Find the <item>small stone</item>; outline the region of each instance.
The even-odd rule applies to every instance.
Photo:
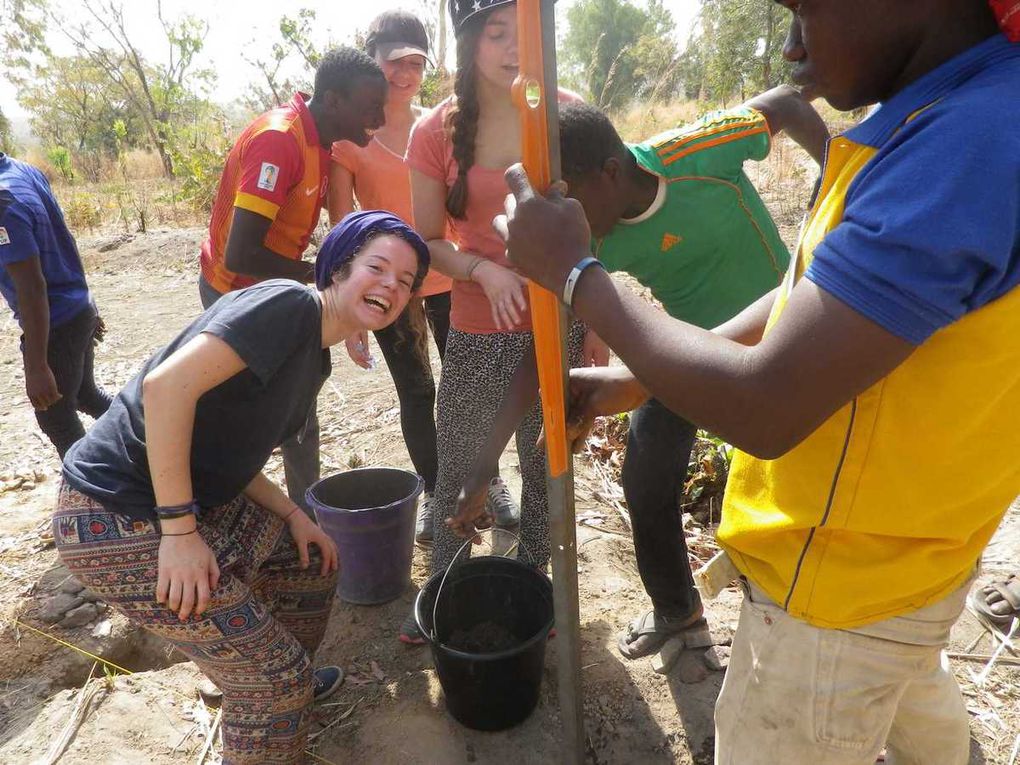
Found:
[[[731,649],[726,646],[711,646],[705,653],[704,660],[706,665],[710,670],[717,671],[722,671],[727,668],[731,653]]]
[[[60,585],[60,591],[67,594],[76,595],[80,593],[85,589],[84,585],[71,575]],[[83,596],[88,600],[88,596],[87,594]]]
[[[39,616],[42,621],[51,624],[59,621],[70,611],[80,606],[85,600],[79,596],[66,593],[59,593],[48,600],[41,610]]]
[[[77,628],[85,625],[95,620],[98,616],[98,611],[95,605],[91,603],[85,603],[68,612],[64,619],[57,625],[65,629]]]
[[[215,707],[219,707],[222,702],[223,694],[220,688],[209,678],[203,677],[197,686],[197,690],[204,703],[208,706]]]
[[[48,570],[41,575],[37,583],[37,588],[45,590],[54,590],[58,588],[71,576],[66,566],[60,564]]]
[[[678,635],[666,641],[663,645],[658,654],[653,658],[652,667],[656,673],[665,675],[669,673],[684,650],[684,639],[682,635]]]
[[[677,669],[680,681],[686,684],[693,684],[702,682],[708,677],[708,670],[700,651],[684,651],[679,658],[677,665]]]

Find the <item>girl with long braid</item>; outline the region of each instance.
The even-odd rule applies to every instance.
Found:
[[[459,491],[500,407],[522,354],[532,351],[531,322],[525,280],[507,262],[503,243],[491,226],[492,217],[500,213],[508,190],[503,176],[506,168],[520,160],[519,116],[511,98],[511,87],[518,73],[516,5],[512,0],[450,0],[449,8],[457,41],[457,70],[453,95],[416,124],[407,147],[416,228],[428,244],[435,267],[453,278],[451,325],[437,398],[438,476],[432,502],[434,534],[431,571],[442,570],[452,561],[461,542],[444,523],[455,512]],[[536,404],[515,432],[523,482],[520,518],[521,543],[537,566],[544,569],[550,555],[544,452],[535,445],[541,426],[541,409]],[[577,324],[571,331],[571,360],[580,363],[585,329]],[[411,617],[401,626],[400,639],[408,644],[423,642]],[[576,95],[560,91],[559,100],[580,100]],[[496,513],[496,525],[507,525]]]

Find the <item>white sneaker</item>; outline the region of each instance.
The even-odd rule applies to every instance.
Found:
[[[415,542],[421,546],[430,546],[433,541],[433,515],[431,506],[432,496],[426,493],[423,497],[418,509],[415,531]]]
[[[486,511],[493,517],[495,525],[502,527],[509,527],[517,525],[520,521],[520,508],[511,495],[508,488],[499,475],[491,479],[487,492]]]

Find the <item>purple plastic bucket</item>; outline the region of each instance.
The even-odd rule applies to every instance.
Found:
[[[320,527],[336,542],[339,551],[340,573],[337,588],[338,596],[346,602],[367,605],[386,603],[400,596],[409,585],[417,504],[423,489],[423,480],[414,473],[396,468],[372,467],[351,470],[325,478],[312,485],[306,493],[307,502],[314,511]]]

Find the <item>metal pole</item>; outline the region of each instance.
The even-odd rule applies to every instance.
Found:
[[[563,748],[560,761],[568,765],[582,765],[585,755],[578,590],[572,457],[565,436],[565,412],[569,365],[567,354],[569,316],[556,297],[534,284],[530,286],[535,339],[547,437],[547,487],[550,521],[555,619],[557,628],[557,665],[558,693],[563,726]],[[519,0],[517,5],[521,72],[515,87],[515,97],[522,112],[522,139],[524,164],[534,185],[543,190],[560,175],[554,0]]]

